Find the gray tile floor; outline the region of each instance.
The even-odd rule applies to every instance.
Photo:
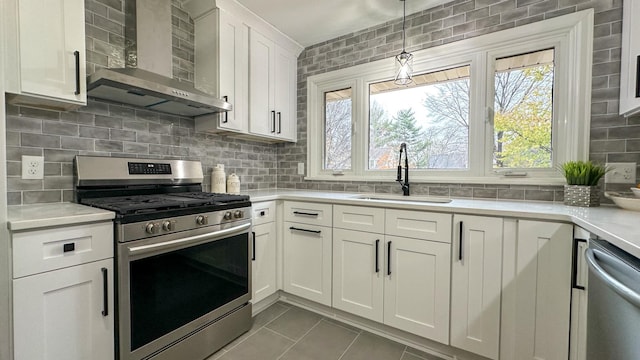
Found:
[[[323,360],[441,360],[441,359],[401,344],[341,323],[306,310],[282,302],[278,302],[266,309],[255,317],[253,326],[250,331],[211,356],[208,360]]]

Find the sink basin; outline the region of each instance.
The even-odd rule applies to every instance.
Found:
[[[450,198],[443,197],[427,196],[408,196],[388,194],[363,194],[361,195],[357,195],[355,199],[367,200],[376,201],[392,201],[401,202],[424,203],[447,203],[452,202]]]

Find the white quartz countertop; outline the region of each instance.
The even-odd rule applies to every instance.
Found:
[[[8,228],[12,231],[22,231],[46,227],[70,225],[102,221],[107,221],[112,220],[115,216],[114,212],[72,203],[49,203],[45,204],[21,205],[8,206]]]
[[[269,190],[267,191],[253,191],[248,193],[251,197],[251,202],[256,202],[272,200],[285,200],[319,202],[327,202],[338,204],[420,210],[491,216],[511,217],[554,221],[571,222],[606,240],[640,259],[640,212],[624,210],[614,206],[605,205],[593,208],[576,207],[550,202],[488,200],[454,199],[448,203],[424,203],[401,201],[375,201],[356,198],[364,194],[297,190]]]

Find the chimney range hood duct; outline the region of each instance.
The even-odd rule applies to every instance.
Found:
[[[156,111],[182,116],[193,117],[232,110],[232,105],[211,95],[196,89],[188,84],[173,79],[172,74],[171,2],[164,0],[125,0],[125,18],[126,68],[99,69],[87,78],[87,95],[94,98],[103,99]]]

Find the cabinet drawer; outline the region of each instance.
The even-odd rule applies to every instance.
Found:
[[[332,205],[330,204],[309,203],[301,202],[286,201],[284,204],[284,221],[294,222],[320,226],[332,226]]]
[[[394,210],[386,209],[385,233],[387,234],[412,238],[450,243],[451,241],[452,215],[448,214],[416,211]]]
[[[266,202],[252,203],[252,216],[253,226],[267,223],[275,221],[276,211],[276,205],[275,201],[268,201]]]
[[[113,223],[109,222],[97,223],[33,231],[18,232],[12,234],[13,255],[13,277],[16,278],[61,268],[113,257],[114,240],[113,235]]]
[[[374,208],[355,206],[335,205],[333,209],[333,227],[338,228],[375,233],[384,233],[384,222],[385,210],[382,208]]]

